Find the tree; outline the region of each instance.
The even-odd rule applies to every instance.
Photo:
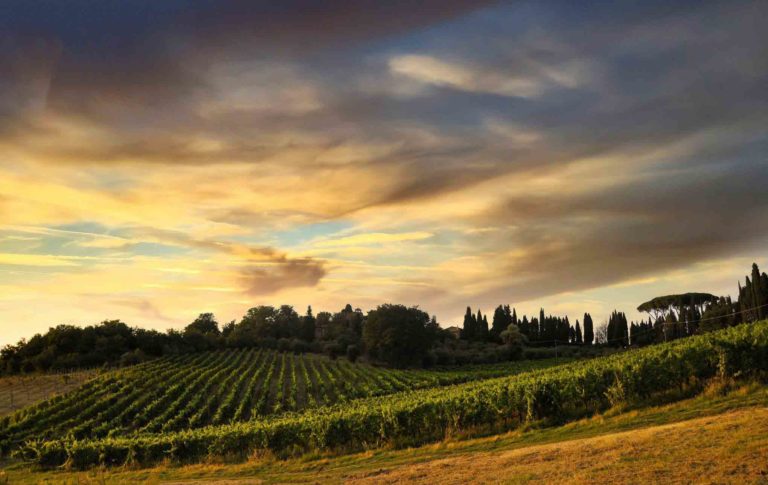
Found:
[[[347,348],[346,353],[348,360],[353,363],[356,362],[360,354],[360,351],[357,345],[349,345]]]
[[[664,320],[663,324],[664,340],[666,341],[675,339],[681,337],[680,332],[678,326],[678,321],[676,316],[674,312],[670,312]]]
[[[762,319],[768,314],[768,308],[765,307],[768,305],[768,275],[759,271],[757,264],[753,263],[752,267],[751,278],[748,275],[745,279],[745,284],[743,288],[740,284],[738,290],[739,292],[738,305],[744,321],[750,322]]]
[[[301,323],[300,317],[291,305],[281,305],[274,315],[275,332],[273,337],[280,339],[281,338],[296,338],[300,335]]]
[[[730,296],[718,298],[718,301],[709,307],[702,316],[701,322],[698,329],[702,332],[708,332],[736,325],[742,322],[742,313],[740,312],[738,303],[733,302]]]
[[[347,345],[355,344],[359,343],[362,335],[363,324],[365,317],[360,309],[353,309],[351,305],[347,304],[340,312],[333,314],[328,327],[327,338],[335,339],[345,350]]]
[[[595,337],[592,317],[589,313],[585,313],[583,318],[584,326],[584,343],[588,345],[592,345]]]
[[[430,341],[435,342],[439,340],[443,340],[445,338],[446,332],[444,332],[437,321],[436,316],[433,315],[431,319],[427,325],[427,333],[428,331]]]
[[[429,315],[416,307],[407,307],[403,305],[389,304],[384,304],[369,312],[365,321],[363,329],[363,340],[367,353],[371,358],[383,361],[395,367],[401,367],[421,363],[433,344],[428,326],[430,319]]]
[[[329,333],[330,322],[333,315],[329,312],[321,312],[317,314],[315,321],[315,338],[321,340],[325,340],[329,338]]]
[[[222,326],[221,334],[223,338],[227,338],[232,332],[235,328],[236,324],[235,320],[233,320],[228,323]]]
[[[607,342],[610,346],[619,347],[628,345],[628,340],[629,336],[628,329],[628,322],[624,313],[614,310],[609,319],[607,327]]]
[[[528,320],[525,314],[521,320],[520,320],[518,325],[521,333],[527,337],[528,341],[536,341],[536,335],[533,329],[531,324]]]
[[[276,325],[277,310],[271,306],[257,306],[249,309],[246,314],[236,326],[228,338],[228,343],[235,346],[251,346],[256,345],[258,341],[265,339],[277,339],[277,323]]]
[[[577,319],[575,327],[575,343],[580,344],[584,343],[583,342],[582,329],[581,329],[579,321]]]
[[[608,341],[608,324],[603,324],[596,329],[594,333],[595,343],[602,344],[606,344]]]
[[[194,330],[204,334],[219,336],[221,333],[218,327],[218,323],[212,313],[202,313],[191,323],[185,328],[185,333]]]
[[[487,318],[487,315],[484,315],[480,324],[479,325],[479,330],[478,341],[487,341],[490,339],[489,326]]]
[[[484,318],[480,309],[478,309],[477,315],[473,321],[474,327],[474,331],[473,340],[482,341],[487,341],[489,334],[487,319]]]
[[[461,338],[465,340],[474,340],[476,332],[475,329],[477,322],[475,317],[472,312],[471,308],[468,306],[465,314],[464,319],[463,325],[461,333]]]
[[[197,319],[185,327],[183,335],[185,343],[193,348],[197,351],[202,351],[216,348],[221,345],[220,332],[217,321],[212,313],[203,313],[198,316]],[[126,357],[125,362],[131,362],[134,357]]]
[[[306,315],[302,317],[301,322],[301,328],[300,335],[297,337],[307,342],[312,342],[315,338],[316,324],[316,320],[312,312],[312,307],[308,306],[307,310]]]
[[[512,318],[509,306],[504,306],[500,305],[495,309],[492,321],[492,326],[490,331],[491,339],[495,341],[500,341],[500,335],[512,322]]]
[[[686,293],[680,294],[667,295],[654,298],[638,306],[638,311],[647,312],[654,319],[664,318],[665,320],[671,317],[681,325],[676,325],[675,333],[679,336],[693,335],[697,332],[702,313],[705,313],[709,306],[719,301],[717,296],[707,293]]]
[[[521,357],[524,345],[527,343],[527,338],[521,333],[516,325],[509,325],[500,335],[502,341],[509,351],[509,355],[510,359],[517,359]]]
[[[562,342],[571,342],[571,327],[567,316],[564,318],[554,317],[550,317],[550,319],[553,319],[556,330],[556,339]]]

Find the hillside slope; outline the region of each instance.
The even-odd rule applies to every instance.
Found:
[[[432,460],[425,463],[361,474],[350,478],[361,483],[462,484],[471,483],[768,483],[768,407],[738,411],[666,425],[596,437],[498,452],[475,452],[456,457]]]
[[[768,388],[763,384],[751,384],[724,394],[711,390],[700,396],[671,404],[642,408],[620,413],[616,410],[558,427],[531,428],[483,438],[463,439],[459,437],[433,445],[399,450],[379,450],[333,457],[309,456],[300,459],[280,460],[263,456],[239,464],[213,463],[182,466],[161,466],[149,469],[115,468],[108,470],[34,472],[21,463],[10,463],[5,475],[0,471],[0,483],[48,483],[52,484],[127,483],[208,483],[231,484],[270,483],[339,483],[343,482],[386,483],[465,483],[469,481],[486,483],[766,483],[768,470]]]
[[[4,442],[21,443],[30,439],[70,438],[75,439],[94,439],[139,433],[163,433],[214,425],[243,422],[285,412],[321,407],[365,398],[521,373],[565,363],[570,359],[511,362],[449,370],[408,370],[386,369],[313,355],[302,355],[258,349],[234,349],[200,353],[159,359],[132,367],[105,373],[69,393],[24,409],[0,421],[0,451]]]
[[[82,370],[65,373],[38,374],[4,377],[0,378],[0,417],[8,414],[42,400],[48,399],[54,396],[69,392],[79,387],[89,379],[97,375],[97,370]]]
[[[160,426],[160,431],[82,441],[73,430],[65,439],[58,438],[55,423],[64,431],[70,413],[55,406],[27,414],[21,419],[5,420],[7,426],[0,433],[4,448],[41,466],[85,469],[95,466],[152,466],[169,462],[184,464],[217,460],[246,460],[254,455],[269,453],[287,457],[311,453],[352,452],[369,449],[426,444],[478,429],[500,431],[527,427],[539,421],[559,424],[604,411],[618,404],[638,405],[652,399],[681,399],[698,391],[710,380],[764,376],[768,369],[768,320],[595,359],[452,386],[436,387],[372,398],[350,400],[338,405],[222,425],[178,431],[172,429],[188,420],[188,410],[198,409],[198,402],[217,403],[217,396],[195,390],[192,399],[176,398],[175,404],[149,422]],[[129,409],[138,405],[138,400],[123,408],[132,398],[115,393],[110,399],[99,401],[86,415],[101,423],[96,434],[118,429]],[[78,424],[78,417],[71,424],[88,431],[89,423]],[[34,436],[54,438],[45,441],[25,439]],[[203,417],[209,408],[206,404],[198,414]],[[184,393],[198,386],[181,386]],[[99,411],[106,404],[108,411]]]

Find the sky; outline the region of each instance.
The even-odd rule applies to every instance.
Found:
[[[685,2],[457,1],[303,1],[5,0],[0,11],[0,346],[62,323],[86,325],[113,318],[144,328],[181,328],[202,312],[213,312],[221,323],[240,318],[251,306],[291,304],[298,310],[338,311],[347,303],[366,310],[387,302],[417,305],[447,326],[459,323],[467,305],[490,313],[497,304],[512,304],[519,313],[568,315],[573,322],[589,311],[598,325],[614,308],[638,319],[637,305],[660,294],[693,291],[732,294],[754,260],[768,267],[768,2]]]

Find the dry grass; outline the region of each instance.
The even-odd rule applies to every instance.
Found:
[[[421,464],[363,473],[349,478],[354,482],[375,484],[418,483],[462,484],[469,483],[684,483],[768,483],[768,408],[739,411],[673,424],[591,438],[519,449],[505,452],[472,453],[457,457],[434,460]]]
[[[39,401],[49,398],[55,395],[67,392],[76,388],[90,378],[96,375],[96,371],[88,370],[59,374],[44,374],[6,377],[0,378],[0,417]]]

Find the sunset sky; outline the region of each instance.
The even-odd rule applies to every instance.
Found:
[[[0,9],[0,346],[61,323],[88,324],[115,318],[139,327],[181,328],[201,312],[214,312],[221,322],[240,318],[250,306],[289,303],[299,311],[339,311],[347,302],[366,311],[386,301],[419,306],[447,326],[459,323],[467,305],[489,312],[502,302],[530,315],[540,309],[576,320],[589,310],[599,325],[615,307],[636,319],[636,305],[659,294],[688,291],[732,294],[753,261],[768,267],[768,2],[632,2],[586,7],[586,2],[385,1],[271,2],[151,0],[103,1],[5,0]]]

